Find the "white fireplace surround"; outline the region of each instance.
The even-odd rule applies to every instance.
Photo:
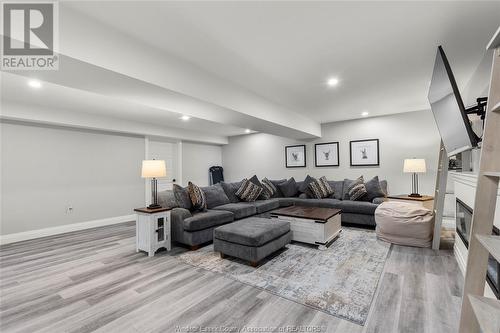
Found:
[[[457,198],[470,207],[474,208],[478,174],[467,172],[450,172],[450,177],[451,181],[448,186],[453,186],[455,199]],[[465,272],[468,250],[463,242],[455,231],[455,236],[454,253],[458,264],[465,277]],[[500,210],[500,189],[497,193],[497,208],[494,222],[495,226],[500,227],[500,214],[498,213]],[[485,285],[485,296],[491,297],[495,297],[488,284]]]

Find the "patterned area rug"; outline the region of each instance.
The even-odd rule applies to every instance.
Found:
[[[265,290],[288,299],[317,309],[361,325],[365,323],[390,246],[390,244],[377,240],[374,231],[364,230],[344,227],[340,235],[327,250],[321,251],[315,247],[300,243],[292,243],[286,248],[260,264],[259,268],[254,268],[235,258],[221,259],[218,253],[213,252],[213,245],[207,246],[195,251],[186,252],[178,256],[185,263],[223,274],[233,279]]]

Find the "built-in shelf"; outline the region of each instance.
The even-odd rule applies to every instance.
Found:
[[[500,112],[500,102],[499,102],[493,106],[492,111],[493,112]]]
[[[500,177],[500,172],[486,171],[483,173],[485,176],[492,177]]]
[[[500,332],[500,301],[490,298],[478,296],[468,295],[473,310],[477,320],[483,333],[496,333]]]
[[[500,236],[484,235],[476,235],[476,237],[479,241],[488,251],[496,260],[500,262]]]

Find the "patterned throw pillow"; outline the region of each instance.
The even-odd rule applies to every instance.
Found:
[[[367,191],[364,182],[363,175],[350,184],[348,191],[349,198],[350,200],[355,201],[360,199],[367,194]]]
[[[256,175],[255,175],[249,179],[249,181],[263,189],[263,190],[260,195],[257,199],[264,200],[270,199],[271,195],[266,191]]]
[[[195,210],[199,210],[204,211],[207,207],[207,203],[205,195],[203,191],[196,185],[191,182],[188,182],[188,191],[190,199],[192,203],[194,211]]]
[[[275,195],[276,191],[277,193],[277,189],[276,187],[271,181],[266,178],[264,178],[261,183],[262,184],[263,192],[265,192],[269,195],[269,199],[270,198]]]
[[[259,196],[263,190],[260,186],[256,185],[250,181],[249,180],[245,180],[242,184],[241,186],[235,194],[238,197],[242,200],[248,202],[252,202],[256,200]]]
[[[334,192],[327,180],[324,176],[316,180],[315,180],[310,183],[309,182],[308,188],[310,193],[314,198],[319,199],[325,198],[331,196]]]

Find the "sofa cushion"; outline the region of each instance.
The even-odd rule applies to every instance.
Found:
[[[273,194],[273,198],[282,197],[283,197],[283,194],[279,188],[278,185],[282,183],[286,182],[286,179],[282,179],[278,180],[270,180],[271,183],[274,184],[277,189],[274,195]]]
[[[295,179],[293,177],[288,180],[284,182],[277,185],[277,186],[281,191],[284,197],[294,197],[297,195],[298,191]]]
[[[257,211],[255,206],[251,203],[241,202],[237,203],[231,203],[224,205],[219,206],[214,208],[216,210],[222,210],[231,212],[234,214],[234,218],[235,220],[239,219],[253,215],[255,215]]]
[[[189,217],[184,220],[184,230],[192,232],[202,230],[234,221],[234,216],[231,212],[219,210],[207,210],[203,212],[196,212],[192,214],[192,217]]]
[[[238,182],[229,183],[223,182],[220,183],[224,190],[228,198],[231,203],[236,203],[240,201],[239,199],[235,194],[236,192],[240,187],[243,181]]]
[[[272,219],[253,217],[254,218],[249,218],[223,226],[219,227],[214,230],[214,238],[237,244],[255,247],[261,246],[291,231],[289,222]]]
[[[278,198],[272,198],[274,199],[262,200],[258,200],[252,203],[256,208],[257,212],[257,214],[260,214],[280,207],[280,199]]]
[[[252,181],[248,180],[244,180],[242,184],[236,193],[235,193],[237,197],[246,202],[251,202],[255,201],[259,197],[263,190],[261,186],[254,184]]]
[[[293,204],[302,206],[326,208],[340,208],[339,206],[340,200],[335,199],[331,198],[319,199],[310,199],[312,198],[306,199],[297,198],[293,199]]]
[[[343,184],[343,189],[342,200],[349,200],[349,195],[348,191],[350,186],[355,180],[348,179],[344,179]]]
[[[379,205],[368,202],[362,201],[358,201],[345,200],[341,201],[337,204],[338,208],[342,209],[342,212],[349,213],[355,213],[360,214],[373,215],[378,206]]]
[[[387,180],[382,180],[381,182],[380,180],[380,185],[385,195],[383,196],[388,196],[388,185]]]
[[[344,181],[328,181],[328,182],[330,186],[333,190],[334,192],[332,196],[330,197],[340,200],[344,199],[343,198],[343,189]]]
[[[320,179],[312,181],[308,186],[309,189],[312,197],[318,199],[326,198],[330,196],[334,193],[333,189],[330,186],[328,182],[324,176],[320,178]]]
[[[364,184],[366,189],[367,194],[363,196],[362,200],[365,201],[372,202],[374,198],[380,197],[384,197],[385,193],[382,188],[379,180],[378,176],[375,176]]]
[[[222,184],[215,184],[215,185],[204,187],[201,188],[205,195],[208,209],[213,209],[211,208],[229,203],[230,203],[229,199],[221,185]]]
[[[315,178],[310,176],[311,175],[307,175],[304,181],[303,181],[299,183],[301,184],[297,183],[298,187],[298,191],[302,193],[306,193],[308,189],[309,184],[317,180]]]
[[[190,197],[187,188],[184,188],[174,183],[173,188],[173,192],[179,207],[184,209],[191,210],[193,209]]]
[[[171,209],[174,208],[179,207],[179,206],[175,197],[173,190],[164,190],[166,191],[162,191],[158,192],[158,203],[163,207]]]
[[[188,189],[189,197],[190,197],[193,208],[193,210],[198,210],[202,211],[206,210],[207,206],[206,198],[203,191],[198,186],[191,182],[188,182]]]

